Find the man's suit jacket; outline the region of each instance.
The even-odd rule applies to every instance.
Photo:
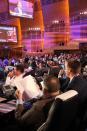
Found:
[[[63,92],[66,90],[66,89],[69,83],[70,80],[67,76],[65,79],[60,77],[59,79],[61,87],[60,89],[62,93]]]
[[[19,104],[21,105],[17,105],[15,116],[18,121],[19,122],[23,125],[27,125],[25,126],[29,125],[31,128],[32,126],[36,128],[35,129],[39,127],[40,125],[44,123],[47,117],[46,114],[49,110],[51,106],[51,104],[49,104],[49,106],[45,112],[44,110],[47,103],[47,106],[49,102],[50,103],[54,101],[54,97],[50,97],[52,98],[45,98],[41,100],[39,100],[33,104],[32,108],[29,110],[28,110],[24,113],[23,114],[24,107],[23,109],[23,105]]]
[[[87,99],[87,82],[85,78],[82,77],[84,76],[82,76],[78,75],[80,76],[76,76],[72,79],[71,83],[70,81],[66,89],[64,90],[66,91],[71,90],[75,90],[79,93],[78,97],[79,95],[78,99],[79,97],[79,102],[84,103]]]

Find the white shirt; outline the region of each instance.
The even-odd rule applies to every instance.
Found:
[[[24,78],[23,79],[21,84],[23,89],[24,89],[24,93],[26,94],[28,98],[32,99],[33,98],[41,97],[42,96],[42,92],[39,88],[38,84],[37,84],[35,79],[33,79],[35,78],[30,75]]]
[[[19,75],[21,76],[16,76],[14,80],[14,86],[17,87],[18,91],[19,90],[22,94],[24,90],[21,84],[23,80],[23,76],[24,74]]]
[[[5,85],[9,85],[15,87],[17,87],[18,91],[19,90],[22,94],[24,90],[22,86],[21,85],[22,79],[23,81],[23,74],[19,75],[21,76],[16,76],[10,79],[11,78],[7,76],[6,80]]]
[[[9,80],[5,83],[8,85],[11,85],[17,87],[17,88],[22,94],[23,95],[24,93],[24,97],[22,98],[26,99],[30,99],[40,97],[43,95],[42,91],[40,90],[38,84],[37,84],[35,79],[33,78],[35,77],[30,76],[32,75],[27,76],[24,78],[23,79],[23,74],[19,76],[14,78],[13,80],[12,80],[7,79]]]
[[[15,77],[10,78],[8,75],[6,79],[5,85],[15,86],[14,83],[14,81]]]

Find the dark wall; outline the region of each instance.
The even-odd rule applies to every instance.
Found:
[[[87,0],[69,0],[69,5],[70,15],[75,14],[73,13],[78,12],[82,10],[87,9]]]

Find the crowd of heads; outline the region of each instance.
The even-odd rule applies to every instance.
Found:
[[[68,54],[62,53],[58,55],[51,54],[51,55],[46,54],[44,55],[31,56],[27,56],[23,58],[14,58],[8,59],[6,58],[2,60],[1,58],[0,63],[0,78],[2,79],[1,69],[3,69],[3,72],[6,79],[5,84],[10,85],[10,87],[14,86],[16,90],[14,96],[16,96],[17,102],[20,105],[23,101],[34,100],[31,102],[35,102],[39,103],[41,99],[43,103],[44,100],[44,104],[40,104],[38,110],[39,112],[40,106],[44,105],[44,107],[42,108],[41,106],[41,110],[43,109],[43,111],[45,106],[46,110],[46,115],[48,113],[52,103],[55,99],[56,97],[69,90],[73,90],[77,91],[79,95],[78,96],[80,102],[82,103],[84,99],[83,98],[83,92],[85,95],[85,88],[86,87],[87,87],[87,82],[86,82],[84,82],[85,79],[81,77],[86,76],[85,78],[87,79],[87,75],[83,72],[86,72],[87,68],[87,60],[86,62],[87,57],[85,53],[84,57],[82,54]],[[80,82],[80,84],[83,84],[83,89],[81,89],[79,84],[78,83]],[[20,121],[19,119],[19,115],[15,117]],[[20,109],[16,114],[16,116],[19,111],[20,113]],[[41,121],[43,115],[41,115]],[[32,114],[34,114],[35,110],[34,111]],[[30,116],[28,116],[30,119],[31,113]],[[36,111],[36,113],[40,113]],[[33,108],[32,106],[31,111]],[[79,80],[79,82],[77,82],[78,80]],[[86,83],[86,86],[85,86],[85,83]],[[36,106],[35,109],[37,109]],[[87,92],[86,95],[87,97]],[[27,124],[27,119],[26,122]],[[78,87],[79,85],[79,89]],[[48,100],[48,104],[47,102]]]
[[[83,58],[82,54],[70,54],[62,53],[58,55],[49,54],[51,55],[46,54],[37,56],[28,56],[28,55],[23,58],[13,58],[7,59],[9,58],[0,59],[0,70],[2,70],[6,73],[7,73],[13,70],[14,68],[14,73],[17,75],[24,72],[25,70],[25,72],[33,70],[34,71],[34,75],[38,74],[41,70],[42,74],[41,74],[42,76],[46,74],[52,75],[48,73],[52,73],[51,72],[51,71],[49,72],[49,68],[51,69],[55,68],[56,70],[54,71],[54,75],[57,76],[58,76],[59,70],[63,69],[61,74],[65,75],[63,70],[65,70],[66,74],[69,75],[69,73],[71,70],[72,68],[72,72],[75,73],[76,73],[77,69],[78,66],[79,68],[79,73],[81,69],[84,73],[86,69],[87,68],[82,69],[82,68],[84,64],[84,68],[87,63],[83,64],[84,57],[85,57],[87,56],[85,53],[85,55]],[[66,68],[66,64],[68,64],[68,69]],[[84,74],[86,74],[85,72]],[[72,61],[73,60],[75,61]]]

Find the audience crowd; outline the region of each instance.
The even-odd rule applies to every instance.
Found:
[[[78,92],[78,99],[79,109],[78,114],[82,113],[82,111],[86,108],[82,108],[86,102],[87,98],[87,54],[68,54],[62,53],[59,55],[48,55],[48,54],[41,56],[27,56],[24,58],[15,58],[7,59],[9,58],[0,59],[0,81],[4,83],[4,86],[8,85],[15,88],[15,93],[14,95],[16,100],[16,104],[15,119],[17,123],[15,124],[15,128],[19,129],[19,127],[25,130],[26,126],[30,131],[35,131],[46,121],[49,114],[50,109],[56,97],[70,90],[74,90]]]

